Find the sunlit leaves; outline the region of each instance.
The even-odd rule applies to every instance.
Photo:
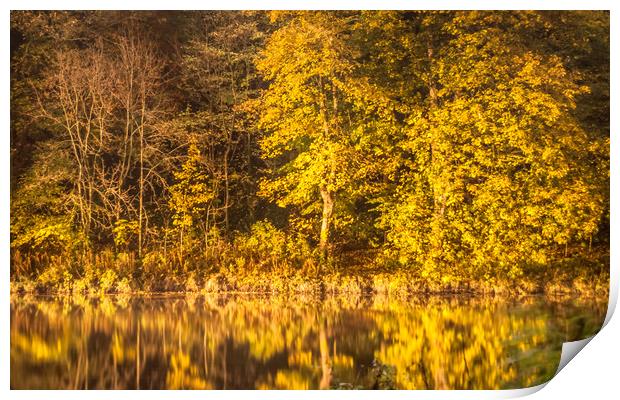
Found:
[[[428,48],[411,47],[407,50],[420,57],[431,48],[433,57],[417,74],[432,77],[438,95],[435,105],[412,97],[402,100],[422,110],[407,120],[408,139],[397,145],[416,161],[407,178],[401,177],[397,182],[400,201],[383,205],[383,221],[388,222],[388,239],[399,250],[401,262],[422,264],[424,275],[429,267],[437,277],[456,274],[450,266],[469,259],[468,266],[479,264],[473,271],[460,270],[457,275],[479,273],[490,268],[525,262],[545,263],[552,257],[555,245],[580,240],[594,233],[602,212],[601,193],[606,178],[597,174],[597,168],[588,161],[605,157],[604,145],[596,133],[585,130],[576,118],[576,99],[591,89],[578,83],[575,74],[568,70],[558,56],[531,51],[526,38],[511,30],[515,15],[508,13],[475,13],[456,13],[451,19],[442,14],[436,21],[449,36],[439,36],[431,30]]]
[[[200,151],[195,143],[191,143],[189,148],[186,162],[183,165],[181,170],[175,173],[175,178],[177,182],[170,189],[170,196],[169,206],[174,213],[173,220],[175,225],[181,227],[192,227],[194,224],[194,219],[202,216],[210,206],[215,196],[206,171],[202,164]]]

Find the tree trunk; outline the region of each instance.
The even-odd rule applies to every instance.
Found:
[[[141,127],[140,132],[140,143],[139,166],[140,169],[139,174],[139,221],[138,244],[138,257],[141,261],[142,257],[143,231],[143,197],[144,187],[143,164],[143,127]]]
[[[322,222],[320,236],[320,246],[321,256],[323,260],[327,259],[329,247],[331,239],[332,221],[334,202],[334,194],[328,190],[325,186],[322,186],[320,190],[321,196],[323,200],[323,205]]]
[[[209,233],[209,220],[210,208],[208,208],[207,211],[204,227],[204,233],[205,257],[208,257],[209,253],[208,235]]]
[[[139,144],[139,222],[138,245],[138,256],[141,261],[142,258],[142,254],[144,223],[144,207],[143,203],[144,191],[144,135],[146,111],[146,101],[147,93],[145,77],[142,77],[140,86],[141,108],[140,112],[139,139],[140,143]]]
[[[229,168],[228,161],[230,150],[231,145],[231,141],[230,137],[227,137],[227,143],[225,152],[224,157],[224,177],[225,189],[224,210],[224,214],[226,234],[228,235],[229,231],[229,214],[230,200],[229,177]]]
[[[183,226],[181,226],[180,231],[180,255],[179,253],[180,268],[181,272],[184,268],[183,267],[183,250],[184,252],[183,245],[183,236],[184,230]]]

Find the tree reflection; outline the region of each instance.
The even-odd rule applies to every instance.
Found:
[[[484,389],[524,387],[539,384],[553,376],[559,360],[562,342],[586,337],[600,329],[607,304],[531,299],[512,302],[487,299],[471,300],[438,298],[396,300],[385,297],[363,298],[290,299],[283,297],[212,297],[173,298],[169,297],[72,299],[29,298],[13,299],[11,303],[11,388],[130,388],[207,389],[243,388],[274,389],[378,388],[429,389]]]

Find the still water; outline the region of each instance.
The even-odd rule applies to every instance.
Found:
[[[474,389],[519,388],[543,383],[553,376],[559,361],[562,342],[582,339],[597,332],[603,321],[607,304],[545,297],[532,297],[516,300],[432,297],[408,299],[393,299],[385,297],[330,297],[326,298],[233,296],[60,298],[11,296],[11,389],[97,389],[101,388],[118,389],[308,389],[331,388]]]

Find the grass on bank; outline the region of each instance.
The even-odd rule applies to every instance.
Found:
[[[162,257],[140,263],[127,254],[104,251],[97,255],[92,262],[81,263],[58,256],[49,256],[45,261],[46,267],[39,273],[28,276],[11,277],[11,293],[92,294],[178,292],[207,293],[233,292],[252,293],[368,294],[375,293],[394,295],[461,293],[507,295],[538,294],[574,294],[587,297],[603,298],[608,296],[609,284],[609,255],[601,252],[589,257],[577,256],[544,265],[524,265],[517,276],[491,275],[470,278],[449,274],[434,276],[423,276],[419,269],[390,267],[370,253],[346,253],[328,263],[320,264],[309,259],[297,266],[275,258],[265,257],[260,262],[250,257],[235,257],[224,263],[222,259],[210,265],[198,264],[190,268],[176,268]],[[12,262],[20,262],[18,254]]]

